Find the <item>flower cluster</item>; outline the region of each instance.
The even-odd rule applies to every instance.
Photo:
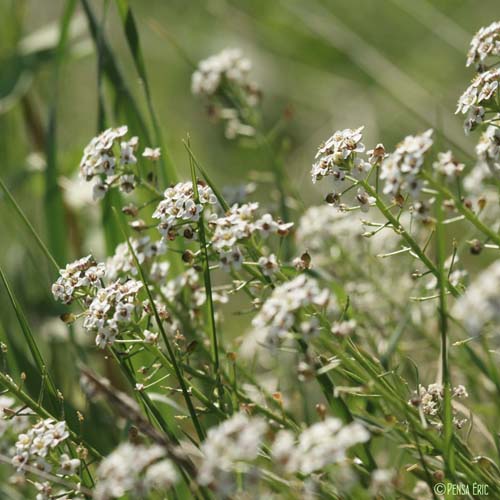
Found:
[[[469,286],[465,294],[458,299],[452,311],[454,316],[458,319],[462,321],[468,330],[472,335],[478,335],[487,324],[500,321],[500,261],[496,261],[483,271],[479,275]]]
[[[121,274],[130,274],[134,276],[138,274],[138,270],[134,258],[134,253],[140,265],[146,262],[151,262],[157,257],[166,253],[166,246],[164,240],[156,241],[152,241],[148,235],[139,239],[130,238],[129,242],[133,250],[133,255],[127,242],[121,243],[116,247],[114,255],[108,258],[106,264],[106,277],[111,280],[117,279]],[[168,262],[153,262],[150,275],[157,281],[164,279],[168,270],[169,266]]]
[[[350,171],[354,165],[358,171],[367,172],[371,164],[359,159],[356,162],[354,159],[355,153],[360,153],[365,151],[365,145],[361,142],[363,126],[356,129],[346,129],[336,132],[323,144],[319,147],[315,157],[316,161],[312,166],[311,173],[313,184],[325,177],[332,176],[336,185],[341,185],[345,178],[346,173]]]
[[[424,416],[428,418],[431,424],[439,429],[441,428],[442,424],[439,420],[437,420],[441,412],[444,396],[444,388],[442,384],[433,383],[426,387],[420,385],[419,387],[418,394],[409,401],[410,404],[419,408]],[[460,385],[452,388],[451,396],[457,398],[467,398],[468,394],[464,386]],[[460,419],[455,416],[453,421],[457,428],[462,428],[466,420]]]
[[[90,287],[101,288],[101,281],[106,271],[104,263],[97,264],[92,256],[89,255],[72,263],[66,265],[65,269],[60,269],[60,276],[52,286],[52,292],[55,299],[65,304],[71,303],[74,298],[80,296],[79,291],[86,290]]]
[[[456,112],[464,114],[468,112],[475,107],[479,106],[480,103],[487,103],[492,97],[499,87],[500,75],[500,68],[494,68],[482,73],[477,74],[469,87],[467,88],[459,99]]]
[[[214,116],[226,121],[226,137],[232,139],[239,135],[245,135],[250,136],[254,134],[254,129],[243,121],[237,102],[241,100],[241,106],[254,107],[260,101],[260,91],[256,84],[249,80],[249,74],[252,66],[250,60],[244,57],[239,49],[226,49],[200,62],[192,76],[191,87],[193,94],[206,96],[213,99],[217,97],[222,103],[220,108],[211,109]]]
[[[260,330],[265,339],[265,343],[269,345],[275,345],[295,328],[302,333],[310,335],[317,331],[319,327],[316,316],[307,317],[305,309],[311,306],[325,307],[334,305],[329,290],[320,288],[316,280],[302,273],[295,278],[276,287],[269,298],[265,301],[261,309],[252,322],[254,328]]]
[[[297,441],[291,431],[283,430],[278,433],[272,447],[272,457],[289,473],[299,473],[308,475],[331,464],[336,464],[345,460],[347,450],[357,444],[367,442],[371,436],[364,426],[357,422],[343,425],[340,419],[330,417],[321,422],[316,423],[302,432]]]
[[[57,422],[51,419],[45,419],[38,422],[25,433],[19,434],[15,447],[16,452],[12,459],[12,463],[19,472],[27,464],[31,464],[37,467],[50,470],[51,466],[46,460],[49,454],[69,437],[69,433],[66,427],[66,423],[62,421]],[[73,474],[79,466],[79,461],[69,463],[67,467],[69,474]],[[63,461],[66,462],[70,459],[63,455]]]
[[[272,234],[276,234],[280,236],[286,236],[294,223],[285,223],[279,220],[275,220],[271,214],[267,213],[258,218],[257,213],[260,204],[255,202],[246,204],[240,206],[235,204],[225,216],[212,220],[210,224],[214,227],[211,242],[212,247],[216,252],[224,269],[228,270],[232,267],[238,268],[241,266],[242,256],[238,243],[249,238],[254,234],[259,233],[261,237],[265,238]]]
[[[248,470],[250,462],[256,459],[259,453],[263,437],[267,430],[267,424],[261,419],[257,417],[249,417],[241,412],[236,414],[216,427],[209,430],[206,438],[201,446],[203,460],[198,473],[198,480],[200,484],[210,486],[223,493],[228,491],[231,487],[231,472],[237,471],[241,472]]]
[[[98,479],[94,497],[98,500],[109,500],[115,498],[120,498],[127,493],[136,498],[146,498],[154,490],[160,490],[164,492],[177,482],[178,476],[172,462],[165,457],[166,452],[163,447],[156,445],[135,445],[128,443],[123,443],[101,462],[97,471]]]
[[[98,290],[87,311],[83,325],[86,330],[97,334],[95,340],[97,346],[103,349],[108,345],[113,345],[117,335],[133,322],[134,315],[142,304],[138,301],[137,296],[142,287],[142,282],[131,279],[123,283],[116,281],[109,285]]]
[[[127,193],[131,192],[136,186],[136,178],[132,169],[137,162],[136,153],[138,146],[138,138],[134,136],[128,140],[122,140],[129,130],[127,126],[107,129],[98,136],[93,138],[84,150],[84,154],[80,163],[80,176],[89,182],[96,176],[97,180],[93,187],[93,196],[95,200],[102,199],[111,185],[118,184],[122,192]]]
[[[422,182],[419,178],[419,174],[422,168],[425,158],[425,154],[431,147],[433,143],[432,138],[433,130],[430,129],[420,135],[412,136],[408,136],[397,146],[395,151],[391,154],[382,162],[380,178],[385,181],[384,194],[391,194],[396,197],[409,194],[413,197],[418,196],[422,186]]]
[[[488,56],[500,56],[500,22],[496,21],[486,27],[482,27],[473,37],[471,43],[467,56],[467,66],[474,64],[478,65],[479,70]]]
[[[102,263],[97,264],[91,255],[66,265],[66,269],[60,270],[61,275],[52,287],[52,292],[55,298],[68,305],[74,298],[81,298],[86,308],[83,329],[96,334],[95,343],[102,349],[114,342],[119,332],[127,327],[133,320],[133,315],[139,311],[142,304],[138,299],[138,295],[143,283],[133,279],[125,281],[117,280],[106,286],[104,279],[107,275],[106,266]],[[113,273],[118,273],[117,263],[114,259],[115,267]]]
[[[196,233],[191,224],[198,221],[203,210],[206,205],[215,205],[217,200],[211,188],[199,180],[197,185],[198,197],[196,201],[192,182],[187,182],[179,183],[165,190],[164,194],[164,198],[158,205],[152,217],[159,220],[158,228],[163,237],[172,240],[182,231],[182,235],[187,239],[193,239]]]

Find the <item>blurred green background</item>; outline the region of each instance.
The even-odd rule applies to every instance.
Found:
[[[226,47],[239,47],[254,61],[253,79],[260,84],[264,96],[262,104],[266,127],[270,128],[286,113],[291,116],[285,133],[289,139],[286,172],[308,204],[320,204],[320,196],[309,181],[310,164],[318,144],[338,128],[365,126],[365,143],[370,147],[382,141],[389,149],[404,136],[436,125],[442,132],[441,142],[454,146],[462,159],[472,155],[475,137],[466,138],[462,131],[462,117],[454,116],[456,101],[474,73],[464,65],[470,37],[481,27],[499,18],[499,0],[328,0],[236,1],[137,0],[129,2],[135,17],[154,106],[165,141],[180,178],[189,178],[187,156],[181,141],[189,132],[194,151],[219,184],[241,183],[252,172],[270,169],[260,153],[224,138],[221,126],[212,125],[202,102],[190,93],[191,62],[196,62]],[[61,263],[92,252],[102,259],[104,250],[98,207],[85,204],[85,194],[71,187],[83,149],[99,128],[98,103],[98,67],[107,63],[98,59],[83,8],[77,1],[65,50],[58,50],[59,28],[67,3],[59,0],[0,0],[0,175]],[[0,262],[37,335],[50,337],[50,359],[63,388],[67,345],[56,341],[66,328],[56,317],[65,310],[55,304],[49,292],[54,274],[11,206],[0,196]],[[150,126],[143,86],[134,65],[115,2],[94,1],[89,3],[102,29],[100,42],[108,43],[123,79]],[[0,287],[0,337],[15,346],[19,328],[4,289]],[[128,122],[123,113],[130,97],[123,99],[114,118],[116,86],[104,79],[101,96],[109,126]],[[256,193],[260,200],[272,195],[272,188]],[[133,133],[141,133],[129,122]]]

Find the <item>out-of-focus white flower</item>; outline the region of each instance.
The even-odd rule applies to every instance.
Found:
[[[483,271],[479,275],[469,286],[466,292],[456,302],[452,310],[452,314],[458,319],[462,321],[467,329],[472,335],[476,335],[480,334],[482,329],[489,323],[496,323],[500,321],[500,261],[496,261]]]
[[[316,280],[304,274],[301,274],[295,278],[276,287],[252,322],[253,327],[260,330],[265,338],[265,342],[271,346],[275,345],[289,334],[294,327],[301,328],[297,323],[298,314],[302,309],[312,305],[323,307],[333,304],[333,299],[327,289],[321,289]],[[307,331],[301,331],[305,334],[315,333],[310,328],[311,324],[307,322]]]
[[[129,443],[123,443],[102,461],[97,470],[98,479],[94,497],[98,500],[108,500],[121,497],[127,493],[141,497],[148,494],[151,489],[164,487],[168,488],[176,482],[177,476],[171,462],[164,458],[166,451],[159,445],[133,445]],[[153,468],[152,472],[148,471]]]
[[[454,157],[451,151],[438,153],[438,160],[435,162],[433,164],[434,169],[440,173],[450,178],[452,178],[460,176],[466,166],[462,163],[458,162]]]
[[[216,93],[225,80],[244,88],[249,85],[248,76],[252,66],[250,60],[244,57],[239,49],[224,49],[223,51],[200,62],[197,69],[192,76],[191,87],[193,94],[201,94],[211,96]]]
[[[154,148],[146,147],[142,155],[144,157],[153,161],[158,161],[161,155],[161,151],[160,148]]]
[[[198,480],[200,484],[213,487],[220,491],[227,488],[229,479],[228,473],[235,471],[243,471],[248,470],[250,463],[258,457],[263,437],[267,429],[267,425],[261,418],[248,416],[240,412],[233,415],[230,419],[223,422],[218,426],[210,429],[205,440],[200,447],[203,455],[203,460],[198,472]]]
[[[328,465],[342,462],[346,457],[347,450],[357,444],[369,441],[370,435],[366,428],[356,421],[344,426],[339,418],[328,418],[325,420],[317,423],[306,429],[301,433],[296,441],[292,433],[287,430],[279,431],[272,447],[272,457],[289,473],[295,473],[310,474]]]
[[[425,154],[431,147],[433,143],[432,136],[434,130],[430,129],[420,135],[412,136],[408,136],[397,146],[395,151],[382,162],[380,179],[385,181],[384,194],[391,194],[395,196],[409,194],[413,197],[417,197],[422,186],[422,182],[418,177],[424,162]]]

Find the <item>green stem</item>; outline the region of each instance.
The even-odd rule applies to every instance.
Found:
[[[359,181],[350,177],[350,179],[362,186],[369,195],[375,198],[377,207],[395,229],[403,238],[421,261],[438,280],[441,277],[438,269],[428,257],[427,257],[413,237],[406,231],[402,225],[393,215],[388,208],[380,198],[374,189],[364,180]],[[448,280],[446,280],[446,287],[454,297],[458,297],[460,293],[456,287]]]
[[[138,269],[152,308],[154,313],[155,319],[168,352],[169,357],[175,373],[181,387],[181,390],[183,395],[196,431],[200,440],[203,440],[205,436],[203,429],[200,424],[194,407],[192,401],[174,352],[166,334],[162,321],[158,313],[157,308],[142,267],[139,262],[137,257],[123,226],[115,208],[113,208],[120,228],[122,232],[123,236],[126,240],[130,252]]]
[[[446,198],[453,200],[456,209],[470,222],[481,232],[496,244],[500,246],[500,235],[498,234],[482,222],[473,211],[466,207],[463,202],[441,183],[438,182],[430,176],[427,172],[423,172],[422,175],[436,191]]]

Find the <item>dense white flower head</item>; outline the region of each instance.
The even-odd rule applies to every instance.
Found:
[[[267,238],[271,235],[286,236],[294,223],[287,223],[274,219],[272,215],[267,213],[259,217],[257,213],[259,206],[257,202],[250,203],[241,205],[234,204],[231,208],[224,216],[212,220],[213,234],[211,241],[212,247],[219,256],[222,267],[226,270],[241,267],[242,254],[238,244],[254,235],[259,235],[263,238]]]
[[[289,473],[295,473],[310,474],[331,464],[335,464],[345,460],[347,450],[357,444],[369,441],[370,435],[366,428],[356,421],[345,426],[340,419],[330,417],[307,428],[300,434],[297,442],[291,431],[285,430],[279,432],[272,446],[272,457]]]
[[[255,107],[260,100],[260,90],[254,82],[250,81],[249,76],[252,65],[249,59],[243,56],[239,49],[227,49],[200,62],[192,76],[191,87],[193,94],[202,95],[210,99],[210,113],[213,118],[223,120],[225,124],[225,136],[229,139],[233,139],[239,136],[255,136],[255,128],[248,122],[248,118],[239,108]],[[227,99],[228,91],[231,97]],[[227,106],[230,100],[231,105]]]
[[[329,290],[320,288],[316,280],[304,274],[301,274],[295,278],[276,287],[269,298],[265,301],[261,309],[252,322],[253,328],[260,330],[266,344],[275,345],[282,339],[289,335],[294,327],[305,334],[313,334],[317,327],[311,330],[311,323],[300,321],[300,312],[309,306],[325,307],[333,304],[333,299],[330,294]]]
[[[131,279],[123,283],[118,280],[105,287],[99,289],[90,304],[86,312],[83,327],[88,331],[96,334],[95,342],[98,347],[102,349],[109,345],[113,344],[119,332],[133,322],[135,313],[141,309],[142,305],[137,296],[143,285],[142,282]]]
[[[408,403],[419,408],[422,413],[434,427],[441,428],[442,423],[439,419],[439,416],[442,410],[442,406],[444,397],[444,386],[439,383],[434,383],[427,386],[427,387],[420,385],[417,394]],[[459,385],[451,389],[451,397],[459,399],[469,397],[466,389],[463,385]],[[454,424],[460,429],[466,421],[455,416],[456,411],[453,411],[454,415],[453,420]]]
[[[159,445],[135,445],[128,443],[123,443],[102,461],[97,470],[98,479],[94,497],[98,500],[109,500],[115,498],[119,498],[128,493],[138,498],[145,498],[152,490],[157,488],[166,489],[173,485],[178,479],[177,474],[170,460],[164,458],[166,451]]]
[[[64,421],[55,421],[52,419],[45,419],[38,422],[30,428],[27,432],[19,434],[15,446],[15,454],[12,459],[12,463],[18,470],[22,470],[25,465],[44,461],[48,453],[70,437]]]
[[[158,205],[153,214],[153,218],[161,220],[158,227],[161,234],[165,237],[172,239],[176,236],[178,231],[184,230],[184,237],[190,229],[188,223],[198,221],[206,205],[215,205],[217,202],[215,195],[210,187],[198,181],[197,185],[199,200],[195,200],[195,195],[192,182],[182,182],[166,189],[164,193],[164,199]],[[190,235],[195,233],[191,230]]]
[[[451,151],[438,153],[438,160],[432,164],[436,171],[444,175],[449,178],[454,178],[460,176],[466,166],[462,163],[458,162],[454,157]]]
[[[456,114],[461,113],[465,114],[475,106],[479,106],[479,104],[490,100],[499,87],[500,75],[500,68],[494,68],[479,74],[478,73],[472,82],[459,99],[457,106]]]
[[[80,176],[87,181],[91,181],[94,177],[98,178],[93,186],[93,196],[94,200],[102,199],[113,184],[117,183],[123,193],[130,193],[136,187],[136,179],[131,169],[138,161],[135,155],[138,145],[138,137],[133,137],[127,141],[122,139],[128,132],[127,126],[107,129],[98,136],[93,138],[86,147],[80,163]]]
[[[384,193],[396,196],[408,193],[414,197],[418,195],[420,191],[422,183],[418,177],[424,162],[425,154],[432,146],[433,142],[432,138],[433,130],[430,129],[420,135],[412,136],[408,136],[397,146],[396,150],[385,159],[382,164],[380,178],[385,181]]]
[[[363,126],[356,129],[346,129],[335,132],[327,141],[319,146],[318,150],[315,157],[316,161],[312,166],[311,173],[313,183],[318,181],[327,176],[333,176],[334,181],[341,182],[345,179],[345,171],[350,169],[347,165],[347,161],[353,158],[355,153],[360,153],[365,151],[365,145],[361,142]]]
[[[234,414],[230,419],[224,421],[219,425],[210,429],[205,440],[201,446],[203,458],[198,474],[198,480],[200,484],[214,487],[219,490],[226,489],[229,478],[228,473],[235,471],[247,471],[251,463],[258,456],[263,438],[267,430],[267,424],[261,418],[248,416],[242,412]]]
[[[452,313],[455,317],[463,321],[464,325],[472,335],[476,335],[480,334],[482,329],[490,322],[497,323],[500,321],[500,261],[496,261],[480,273],[476,279],[470,284],[466,292],[458,299],[453,308]]]
[[[471,41],[470,48],[467,55],[467,67],[474,63],[479,66],[490,56],[500,56],[500,22],[496,21],[489,25],[490,26],[483,27],[475,34]]]
[[[85,257],[66,265],[65,269],[60,269],[60,276],[52,286],[52,293],[55,299],[67,304],[71,302],[82,288],[93,287],[98,289],[101,285],[101,280],[104,276],[106,271],[104,264],[100,263],[98,264],[91,255]]]

